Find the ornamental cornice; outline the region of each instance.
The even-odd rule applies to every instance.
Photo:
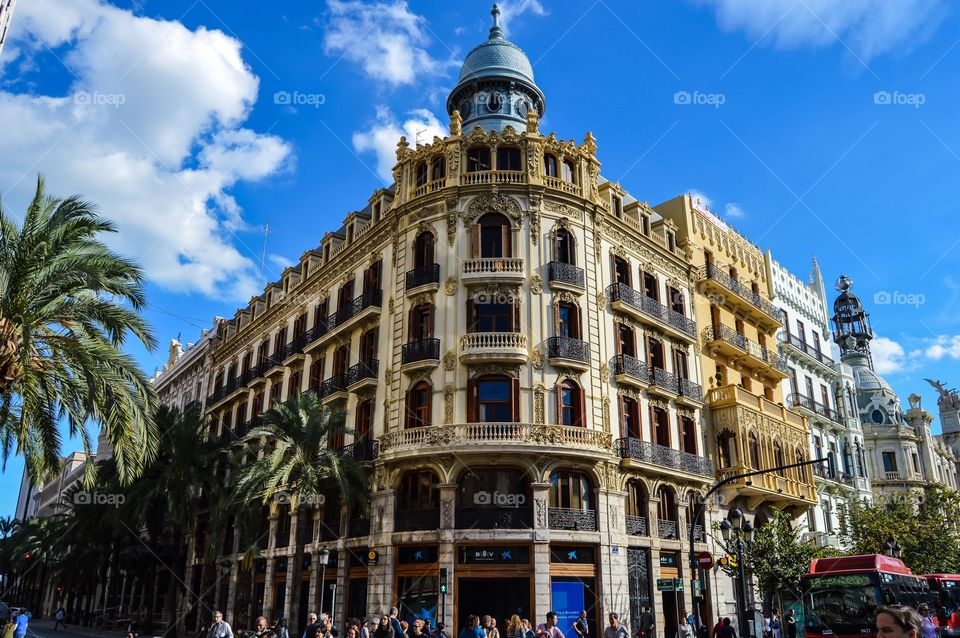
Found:
[[[470,202],[466,212],[462,212],[460,216],[465,226],[470,227],[475,223],[478,217],[486,213],[493,212],[502,214],[508,218],[516,231],[522,227],[524,212],[516,199],[502,193],[497,193],[482,194],[476,197]]]

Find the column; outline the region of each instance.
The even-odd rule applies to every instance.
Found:
[[[628,559],[627,555],[629,543],[626,533],[624,519],[626,503],[626,492],[610,491],[605,493],[607,526],[608,534],[601,534],[599,582],[599,587],[602,594],[602,618],[605,623],[607,613],[614,612],[619,614],[622,622],[628,627],[630,617]]]
[[[530,618],[536,624],[551,609],[550,552],[550,538],[548,508],[549,504],[549,483],[532,483],[531,487],[534,509],[534,544],[531,559],[533,561],[535,598],[534,603],[534,617]]]
[[[273,611],[273,595],[274,585],[273,581],[275,570],[275,558],[268,558],[265,579],[263,613],[264,617],[270,619]],[[268,551],[275,549],[278,523],[278,512],[276,506],[271,506],[269,518],[269,528]]]
[[[284,604],[284,616],[289,619],[295,619],[297,611],[295,607],[299,602],[299,598],[303,556],[297,553],[299,546],[299,534],[298,530],[300,509],[291,507],[289,514],[291,519],[290,526],[290,539],[287,550],[288,555],[287,578],[287,585],[285,589]]]
[[[234,613],[239,575],[239,565],[237,561],[230,560],[230,566],[228,592],[226,609],[222,610],[224,617],[227,622],[232,624],[234,621]]]

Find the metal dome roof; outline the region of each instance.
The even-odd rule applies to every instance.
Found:
[[[534,85],[534,76],[532,66],[527,56],[518,46],[505,39],[503,30],[499,23],[500,9],[495,4],[491,12],[494,22],[487,40],[476,46],[467,56],[461,69],[458,84],[470,80],[486,77],[505,77],[523,80]]]

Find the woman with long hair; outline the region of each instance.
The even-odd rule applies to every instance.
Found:
[[[524,638],[525,634],[525,631],[522,620],[518,614],[512,614],[507,625],[507,638]]]

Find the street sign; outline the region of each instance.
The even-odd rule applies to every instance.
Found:
[[[684,589],[684,583],[683,579],[682,579],[677,578],[675,582],[675,587],[676,591],[683,591]]]
[[[697,558],[697,562],[699,567],[706,570],[712,568],[714,564],[714,557],[710,552],[706,551],[698,552]]]
[[[663,592],[664,591],[674,591],[675,579],[669,578],[667,579],[657,579],[657,591]]]

